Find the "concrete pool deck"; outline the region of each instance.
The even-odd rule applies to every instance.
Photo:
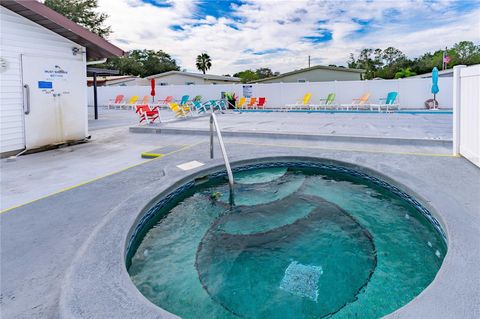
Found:
[[[115,275],[125,276],[124,265],[107,263],[110,257],[122,258],[120,251],[107,249],[102,244],[120,243],[114,235],[106,242],[99,241],[99,230],[106,226],[119,225],[110,223],[112,219],[131,220],[139,213],[136,208],[145,206],[152,196],[180,178],[191,173],[182,171],[175,165],[194,160],[207,164],[193,172],[222,164],[218,148],[215,161],[208,158],[208,139],[204,136],[143,134],[128,134],[125,126],[92,133],[95,142],[96,134],[105,134],[104,143],[90,143],[71,147],[74,151],[64,151],[59,155],[53,151],[29,155],[10,163],[2,162],[2,188],[4,184],[3,176],[26,170],[19,178],[17,192],[30,191],[23,183],[29,183],[29,174],[37,174],[38,179],[31,181],[37,192],[51,183],[82,182],[109,170],[108,165],[118,165],[118,170],[135,163],[139,165],[109,176],[58,193],[6,212],[0,215],[1,228],[2,314],[5,318],[49,318],[70,313],[76,317],[115,318],[116,311],[130,311],[130,318],[142,318],[147,313],[159,315],[157,307],[145,305],[149,310],[135,308],[131,302],[140,302],[144,307],[146,301],[129,281],[121,282],[120,288],[105,287],[114,298],[128,302],[120,306],[108,303],[98,292],[101,287],[95,286],[96,275],[104,275],[106,280]],[[354,150],[348,148],[348,143],[332,143],[275,139],[228,138],[226,142],[231,161],[260,156],[307,156],[338,160],[372,169],[394,179],[419,193],[424,201],[441,211],[447,209],[444,216],[449,244],[449,252],[436,281],[418,299],[390,318],[409,318],[407,310],[413,308],[417,318],[477,318],[479,314],[479,288],[480,280],[478,272],[480,231],[480,170],[465,159],[448,156],[430,156],[426,154],[409,154],[395,145],[393,150],[362,151],[363,144],[356,144]],[[167,145],[188,145],[178,151],[151,161],[142,160],[139,153]],[[96,269],[86,268],[83,274],[71,272],[84,262],[96,264]],[[43,179],[52,167],[57,167],[57,173],[50,181]],[[127,204],[135,208],[126,214],[124,209]],[[90,299],[71,300],[72,296],[84,298],[86,293]],[[80,287],[73,285],[79,277],[83,283]],[[100,250],[89,250],[90,245],[99,245]],[[44,156],[43,162],[36,164],[38,156]],[[62,172],[73,171],[63,179]],[[79,295],[70,295],[72,288]],[[437,290],[445,293],[436,296]],[[92,173],[94,166],[99,170]],[[78,305],[73,308],[72,301]]]
[[[236,112],[228,111],[218,115],[222,131],[225,136],[233,136],[246,137],[259,136],[275,138],[310,138],[318,140],[319,138],[332,139],[341,137],[346,138],[375,138],[379,140],[389,138],[385,143],[392,143],[391,139],[411,141],[428,141],[432,143],[438,141],[447,144],[452,141],[452,114],[402,114],[380,113],[324,113],[248,112]],[[150,126],[131,126],[130,131],[141,133],[181,133],[195,135],[209,132],[208,115],[184,120],[172,121]]]

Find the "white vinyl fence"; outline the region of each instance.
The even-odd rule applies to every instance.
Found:
[[[454,112],[454,128],[453,132],[454,150],[454,155],[460,154],[475,164],[480,167],[480,65],[469,66],[471,67],[459,66],[454,67],[454,96],[453,100]]]
[[[423,109],[425,100],[432,98],[431,89],[431,79],[402,79],[400,80],[341,81],[323,82],[291,83],[251,84],[251,97],[266,97],[267,101],[266,108],[277,108],[290,103],[294,103],[306,93],[312,93],[311,103],[318,103],[320,99],[325,99],[330,92],[336,93],[336,103],[350,103],[352,99],[360,97],[365,92],[371,93],[370,102],[377,103],[380,98],[385,98],[388,92],[395,91],[399,93],[398,98],[401,108],[408,109]],[[203,101],[211,99],[220,99],[222,92],[234,92],[238,96],[243,96],[243,84],[212,85],[182,85],[156,86],[156,99],[162,99],[171,94],[175,99],[179,99],[184,95],[188,95],[192,98],[197,95],[201,95]],[[111,86],[98,88],[98,102],[100,106],[108,104],[109,100],[114,99],[117,95],[122,94],[127,98],[137,94],[141,100],[144,95],[150,95],[151,86]],[[440,93],[436,96],[441,108],[452,108],[452,78],[439,78]],[[88,105],[93,106],[93,88],[88,89]]]

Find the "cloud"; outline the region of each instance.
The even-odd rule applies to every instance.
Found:
[[[182,67],[190,71],[195,71],[195,57],[202,52],[208,52],[212,59],[213,66],[210,72],[216,74],[231,74],[249,68],[269,67],[274,71],[286,72],[307,66],[308,56],[316,63],[345,65],[350,53],[358,53],[363,47],[382,48],[393,46],[403,51],[407,56],[414,57],[428,51],[438,50],[462,40],[478,41],[480,32],[480,0],[454,0],[410,0],[388,1],[380,0],[334,1],[300,0],[238,0],[228,1],[198,0],[99,0],[100,10],[109,14],[108,21],[114,32],[110,40],[125,50],[144,49],[163,50],[172,55]]]

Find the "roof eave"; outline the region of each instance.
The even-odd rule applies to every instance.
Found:
[[[97,59],[115,56],[124,56],[124,51],[106,40],[72,21],[41,3],[34,0],[1,0],[0,5],[62,36],[78,44],[87,48],[87,58],[92,59]]]

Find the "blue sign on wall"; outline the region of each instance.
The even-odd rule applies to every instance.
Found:
[[[45,81],[38,81],[38,88],[41,89],[52,89],[53,87],[53,82]]]

